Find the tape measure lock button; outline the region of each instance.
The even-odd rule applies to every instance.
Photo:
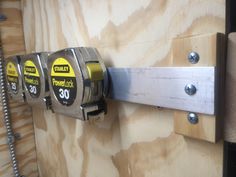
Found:
[[[103,78],[103,70],[100,64],[98,63],[86,63],[86,66],[88,71],[89,79],[93,81],[96,81],[103,80],[104,76]]]

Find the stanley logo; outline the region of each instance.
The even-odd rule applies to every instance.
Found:
[[[70,67],[67,65],[54,65],[53,68],[54,72],[57,73],[70,73]]]
[[[36,68],[31,66],[25,66],[25,71],[29,73],[36,73]]]
[[[8,70],[8,75],[16,75],[17,74],[16,71],[12,70]]]

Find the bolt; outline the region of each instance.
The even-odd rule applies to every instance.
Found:
[[[185,87],[185,92],[189,95],[194,95],[195,94],[197,90],[195,86],[192,84],[187,84]]]
[[[4,14],[0,14],[0,21],[5,21],[7,18]]]
[[[15,133],[14,137],[15,137],[16,140],[20,140],[21,138],[21,134],[19,133]]]
[[[198,63],[198,62],[200,58],[198,53],[192,51],[192,53],[191,51],[188,55],[188,59],[190,63],[194,64]]]
[[[197,124],[198,122],[198,117],[196,113],[190,112],[189,112],[187,117],[189,122],[192,124]]]

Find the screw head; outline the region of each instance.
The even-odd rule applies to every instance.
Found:
[[[187,84],[185,87],[185,92],[189,95],[194,95],[195,94],[197,90],[195,86],[192,84]]]
[[[5,21],[7,18],[4,14],[0,14],[0,21]]]
[[[20,140],[21,138],[21,134],[19,133],[15,133],[14,136],[16,140]]]
[[[194,64],[198,63],[198,62],[200,58],[199,54],[196,52],[193,51],[188,54],[188,59],[190,63]]]
[[[187,117],[189,122],[192,124],[197,124],[198,122],[198,115],[196,113],[190,112],[189,112]]]

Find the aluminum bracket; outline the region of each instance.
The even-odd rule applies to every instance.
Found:
[[[135,68],[117,68],[109,67],[108,69],[107,67],[109,79],[109,98],[117,100],[150,105],[193,112],[206,114],[211,115],[215,115],[216,86],[215,71],[215,67],[157,67]],[[188,84],[194,86],[196,90],[192,93],[186,87]]]

